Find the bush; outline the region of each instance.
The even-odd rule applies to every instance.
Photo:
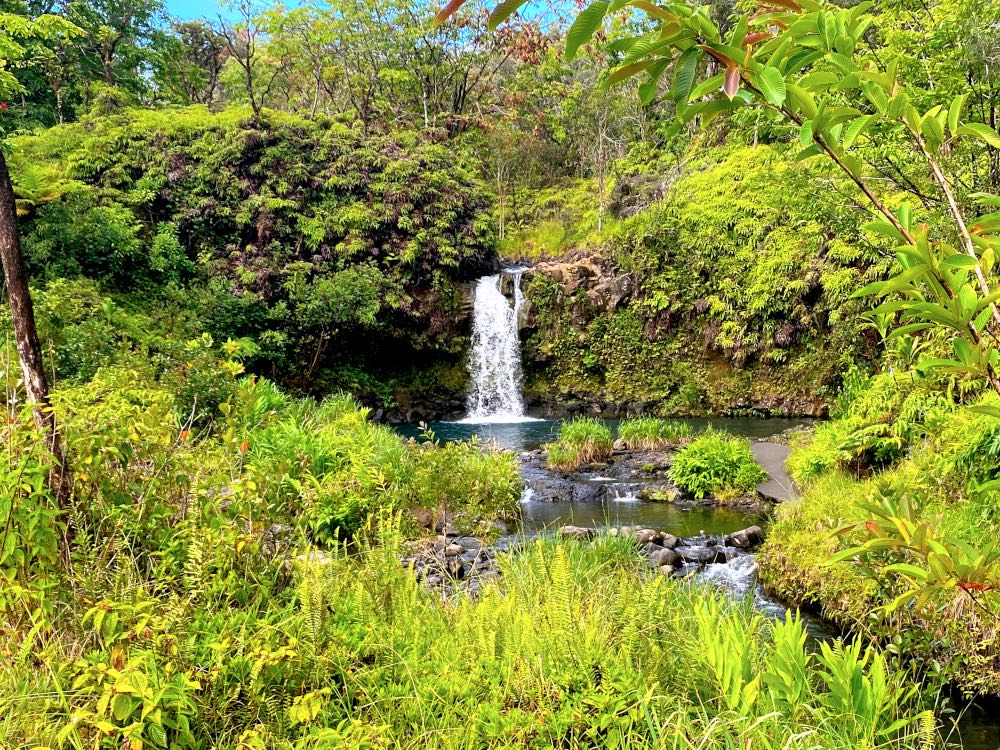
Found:
[[[692,429],[688,423],[649,417],[637,417],[625,420],[618,426],[618,438],[623,441],[630,450],[660,450],[675,444],[690,437]]]
[[[545,445],[549,468],[566,471],[573,471],[584,465],[608,458],[613,448],[613,443],[610,429],[602,422],[596,419],[582,417],[561,423],[557,442]]]
[[[669,479],[680,488],[700,499],[710,495],[741,495],[751,491],[759,484],[767,479],[767,475],[754,459],[748,439],[731,436],[721,432],[709,431],[696,439],[677,454],[669,471]]]

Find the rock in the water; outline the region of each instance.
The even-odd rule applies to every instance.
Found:
[[[569,525],[559,528],[559,534],[564,537],[585,540],[592,539],[595,535],[595,530]]]
[[[650,558],[654,563],[662,568],[667,565],[672,569],[680,568],[684,562],[678,553],[671,549],[662,548],[651,554]]]
[[[644,528],[635,532],[635,539],[636,543],[642,546],[652,542],[657,544],[663,540],[663,533],[652,529]]]
[[[680,547],[677,551],[681,558],[686,562],[694,563],[700,565],[704,565],[727,562],[727,554],[724,548],[720,547]]]
[[[665,548],[672,550],[676,548],[680,540],[675,536],[665,533],[664,533],[660,544]]]
[[[726,546],[735,547],[741,549],[749,549],[758,545],[764,541],[764,535],[761,527],[755,525],[727,535],[724,542]]]

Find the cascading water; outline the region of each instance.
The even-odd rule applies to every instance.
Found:
[[[480,278],[475,289],[472,346],[469,363],[472,387],[468,400],[468,412],[463,422],[474,423],[531,421],[524,413],[524,405],[521,391],[522,381],[520,344],[518,330],[518,320],[524,300],[520,281],[525,268],[510,268],[499,274]],[[513,291],[513,305],[503,293],[501,284],[503,275],[511,276]]]

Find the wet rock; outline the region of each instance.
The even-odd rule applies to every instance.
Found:
[[[457,545],[463,549],[470,550],[480,550],[484,545],[482,541],[474,537],[461,537],[453,540],[453,544]]]
[[[638,496],[641,500],[649,502],[659,502],[672,503],[682,498],[683,494],[678,488],[668,483],[657,482],[644,485],[639,491]]]
[[[652,542],[658,544],[662,541],[664,536],[663,533],[652,529],[644,528],[634,532],[635,542],[641,546]]]
[[[677,547],[677,552],[684,562],[693,563],[697,565],[704,565],[727,562],[727,554],[724,548],[720,547]]]
[[[656,553],[664,549],[662,546],[653,542],[649,542],[643,547],[643,551],[647,556],[651,556]]]
[[[650,559],[661,569],[666,566],[669,566],[671,570],[677,569],[683,565],[683,561],[680,555],[675,551],[671,549],[662,548],[650,555]]]
[[[761,527],[755,525],[730,534],[725,537],[724,542],[726,546],[742,549],[750,549],[759,545],[764,541],[764,535]]]
[[[559,531],[560,536],[567,538],[571,538],[583,540],[591,540],[595,535],[595,530],[569,525],[567,525],[560,528]]]

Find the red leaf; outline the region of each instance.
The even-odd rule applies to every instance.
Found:
[[[881,535],[882,532],[879,526],[873,521],[867,521],[865,524],[866,529],[873,535]]]
[[[768,5],[777,6],[796,13],[800,13],[802,11],[802,7],[798,3],[793,0],[767,0],[758,4],[763,5]]]
[[[746,35],[743,40],[742,46],[747,47],[751,47],[760,42],[771,38],[771,34],[768,32],[754,32]]]
[[[959,587],[966,591],[987,591],[992,590],[996,587],[987,584],[967,582],[959,582]]]
[[[714,58],[730,67],[737,66],[737,62],[727,55],[707,45],[700,45],[701,48]]]
[[[436,15],[434,21],[435,25],[439,25],[445,21],[460,9],[467,0],[450,0],[446,6]]]
[[[736,95],[740,87],[740,70],[738,66],[734,65],[730,65],[727,69],[725,74],[723,90],[730,100]]]

